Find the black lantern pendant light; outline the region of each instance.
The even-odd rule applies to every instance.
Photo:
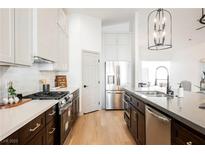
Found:
[[[172,48],[172,17],[170,12],[164,9],[160,8],[160,9],[153,10],[153,11],[149,13],[148,18],[148,49],[151,50],[162,50]]]

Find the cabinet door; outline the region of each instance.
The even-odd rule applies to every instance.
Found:
[[[48,8],[50,9],[38,9],[33,11],[35,12],[34,14],[36,23],[35,24],[35,28],[37,32],[37,36],[35,39],[35,55],[47,59],[51,60],[56,61],[56,52],[58,52],[57,43],[57,13],[58,9],[52,9]]]
[[[118,60],[123,61],[131,61],[131,38],[130,34],[118,34],[117,37],[117,46],[118,56]]]
[[[14,36],[14,9],[12,9],[0,8],[0,62],[13,63],[14,63]]]
[[[15,9],[15,50],[15,63],[18,64],[31,66],[32,62],[32,9],[24,9],[20,8],[22,9]]]
[[[130,120],[131,118],[130,123],[130,130],[132,135],[135,139],[137,142],[138,136],[138,117],[137,110],[133,107],[131,105],[131,115]]]
[[[58,139],[57,128],[57,121],[55,120],[53,120],[49,122],[46,127],[46,144],[49,145],[54,145],[58,143]]]
[[[74,123],[76,119],[76,99],[75,99],[71,102],[73,103],[72,106],[72,122],[74,125]]]
[[[143,114],[138,111],[138,130],[137,128],[138,132],[138,143],[144,145],[145,143],[145,118],[144,114]]]
[[[68,39],[67,35],[65,35],[64,31],[60,28],[58,28],[58,42],[57,40],[58,49],[56,53],[56,57],[55,70],[62,71],[68,71]]]
[[[171,132],[172,140],[172,144],[177,145],[205,145],[205,136],[194,130],[185,125],[178,121],[174,120],[172,120],[172,134]]]
[[[42,130],[33,138],[28,142],[27,141],[27,145],[44,145],[46,140],[45,129]]]
[[[79,97],[77,97],[76,100],[76,119],[78,117],[79,113]]]

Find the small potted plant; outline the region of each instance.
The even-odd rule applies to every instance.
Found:
[[[16,92],[16,91],[13,87],[13,83],[11,80],[8,84],[8,91],[9,103],[11,104],[15,102]]]

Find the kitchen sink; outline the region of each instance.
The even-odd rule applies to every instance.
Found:
[[[168,97],[168,95],[162,92],[158,91],[135,91],[137,92],[144,95],[151,97]]]

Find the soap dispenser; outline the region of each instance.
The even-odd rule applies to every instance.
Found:
[[[184,97],[184,90],[181,83],[179,83],[178,93],[178,97]]]

